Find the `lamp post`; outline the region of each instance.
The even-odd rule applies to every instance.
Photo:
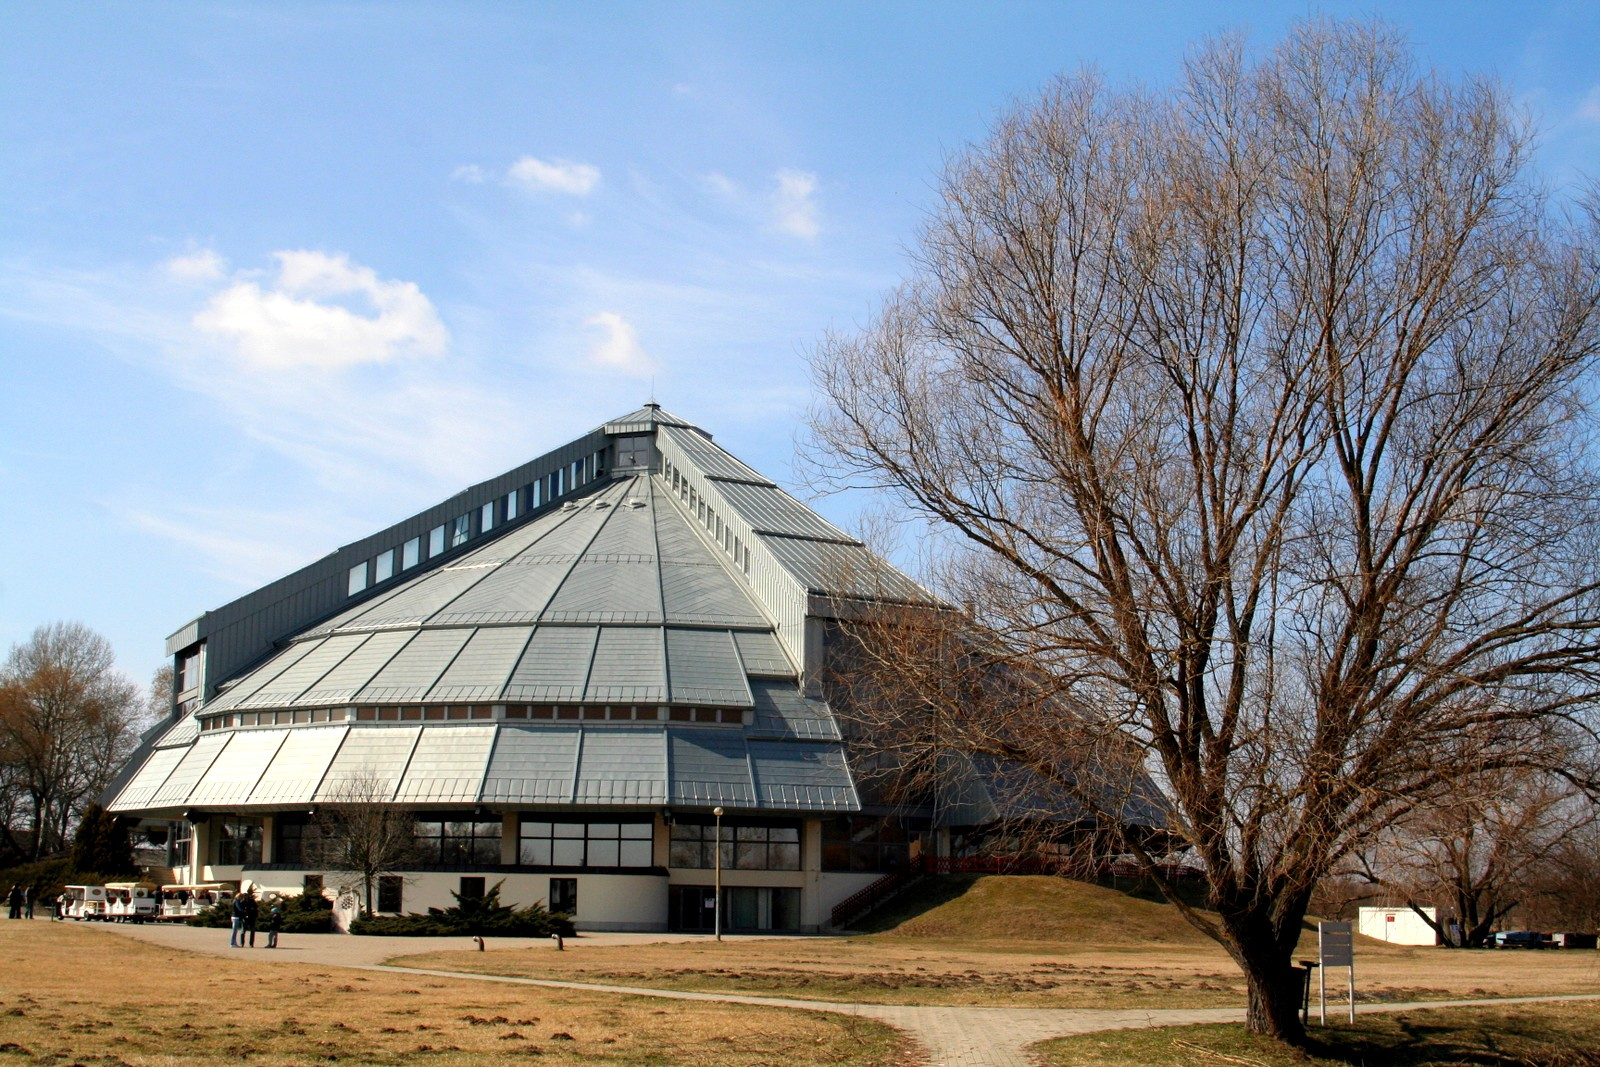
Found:
[[[724,812],[723,807],[719,806],[712,811],[716,819],[714,865],[714,883],[715,887],[714,904],[714,921],[715,939],[720,942],[722,938],[721,912],[722,906],[722,875],[720,822]]]

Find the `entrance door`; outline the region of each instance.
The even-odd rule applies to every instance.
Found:
[[[712,932],[715,926],[715,908],[714,889],[709,886],[669,886],[669,929],[676,932]]]

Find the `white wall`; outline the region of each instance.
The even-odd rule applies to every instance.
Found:
[[[1360,907],[1358,911],[1358,932],[1363,935],[1393,944],[1432,946],[1438,943],[1437,936],[1431,927],[1409,907],[1392,908],[1376,907]],[[1424,908],[1429,917],[1436,919],[1436,909]]]

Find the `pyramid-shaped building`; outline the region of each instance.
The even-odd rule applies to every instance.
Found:
[[[710,435],[652,404],[190,622],[168,641],[175,668],[174,705],[105,796],[112,812],[169,823],[173,880],[246,882],[292,894],[338,873],[320,870],[306,842],[320,811],[367,804],[399,805],[416,814],[418,849],[407,869],[381,881],[378,911],[417,911],[503,881],[503,899],[572,911],[585,929],[708,929],[713,917],[711,888],[720,838],[725,926],[731,929],[821,929],[835,905],[932,843],[937,828],[917,814],[863,806],[840,727],[824,697],[820,678],[828,620],[862,597],[930,604],[930,594],[714,443]]]

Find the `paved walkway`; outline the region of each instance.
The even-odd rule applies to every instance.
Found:
[[[387,966],[383,961],[399,956],[456,946],[456,940],[315,935],[283,935],[276,951],[229,949],[225,929],[202,929],[184,926],[108,924],[99,928],[169,947],[217,955],[414,974],[469,981],[482,981],[683,1000],[710,1001],[850,1014],[875,1019],[908,1033],[925,1051],[930,1067],[1030,1067],[1037,1062],[1028,1050],[1031,1045],[1049,1038],[1096,1031],[1243,1021],[1244,1009],[1173,1009],[1119,1010],[889,1005],[816,1001],[777,997],[706,993],[478,974],[432,969]],[[1360,1013],[1389,1012],[1441,1007],[1600,999],[1600,994],[1357,1005]],[[705,940],[705,935],[586,933],[577,944],[583,947]],[[491,939],[486,947],[490,952],[550,945],[549,941],[529,939]]]

